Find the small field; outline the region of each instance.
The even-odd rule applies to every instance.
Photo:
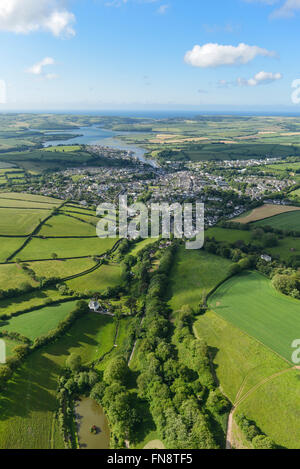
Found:
[[[290,365],[266,347],[212,311],[208,311],[205,315],[199,317],[194,327],[196,335],[204,339],[209,346],[213,361],[217,378],[223,390],[233,403],[243,400],[238,406],[236,412],[243,412],[249,418],[254,420],[260,429],[273,439],[279,445],[289,448],[299,448],[298,428],[299,414],[299,371],[293,371]],[[233,424],[233,436],[240,440],[242,436],[241,431]],[[242,437],[242,446],[251,447],[249,443]]]
[[[254,223],[257,226],[271,226],[272,228],[286,230],[291,230],[300,231],[300,211],[292,211],[294,212],[289,212],[274,216],[270,218],[258,221]]]
[[[50,278],[50,277],[63,278],[81,273],[93,267],[95,263],[92,259],[88,258],[83,258],[84,259],[56,260],[36,262],[29,263],[28,266],[35,272],[37,276],[41,277]]]
[[[4,237],[0,237],[0,262],[5,262],[7,258],[11,255],[23,245],[26,239],[27,238],[16,238]]]
[[[231,263],[230,261],[208,253],[202,250],[187,250],[182,245],[177,253],[172,271],[170,277],[170,288],[169,292],[170,300],[169,304],[173,311],[177,311],[184,305],[189,305],[195,309],[206,295],[220,282],[225,279],[228,274]]]
[[[53,254],[56,254],[58,258],[68,258],[86,256],[100,255],[111,249],[113,247],[117,240],[108,238],[104,239],[96,238],[79,238],[65,239],[55,238],[41,239],[33,238],[26,246],[26,247],[16,256],[22,260],[44,260],[51,259]]]
[[[34,229],[38,226],[41,221],[51,214],[51,210],[43,210],[27,209],[29,210],[10,208],[0,208],[0,235],[10,235],[14,236],[21,235],[28,235],[32,233]]]
[[[73,279],[66,282],[69,288],[74,291],[84,293],[88,291],[97,292],[102,292],[109,287],[114,287],[120,284],[121,280],[121,269],[119,265],[103,265],[91,273],[84,276]]]
[[[251,241],[251,233],[252,232],[235,229],[228,229],[216,227],[212,227],[214,228],[209,228],[205,233],[205,237],[215,238],[214,239],[219,242],[234,243],[237,241],[243,241],[246,243]]]
[[[266,204],[262,206],[255,209],[249,214],[236,218],[232,221],[240,223],[249,223],[268,218],[272,217],[276,215],[288,212],[299,211],[300,207],[290,206],[276,205],[270,204]]]
[[[97,235],[95,227],[89,224],[64,215],[56,215],[49,220],[44,224],[39,232],[39,236],[43,236],[47,237],[56,236],[92,236],[96,237]]]
[[[4,265],[0,265],[0,290],[5,290],[9,284],[9,288],[18,288],[24,284],[28,284],[34,286],[38,283],[33,280],[29,276],[25,274],[21,267],[16,264],[8,264]]]
[[[24,193],[12,192],[2,192],[4,193],[0,193],[0,203],[2,198],[19,201],[24,201],[49,204],[56,206],[63,202],[61,200],[49,197]]]
[[[0,321],[0,329],[6,330],[10,332],[17,332],[30,339],[33,340],[41,336],[45,335],[50,331],[56,328],[59,323],[66,318],[71,311],[75,310],[77,301],[71,301],[52,306],[45,307],[41,309],[20,315],[21,316],[14,317],[7,321]]]
[[[257,273],[244,273],[230,279],[220,286],[214,294],[209,299],[209,307],[222,317],[261,342],[286,360],[291,363],[291,357],[293,350],[290,346],[295,339],[295,331],[300,330],[300,301],[283,295],[275,290],[268,279]]]

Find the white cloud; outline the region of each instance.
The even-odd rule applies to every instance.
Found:
[[[158,13],[162,15],[166,13],[170,6],[167,4],[163,4],[165,5],[160,5],[160,6],[157,11]]]
[[[7,88],[5,80],[0,80],[0,104],[6,104],[7,100]]]
[[[257,73],[254,77],[247,80],[242,78],[238,78],[237,80],[237,84],[241,86],[254,86],[272,83],[272,82],[280,80],[283,77],[281,73],[273,73],[262,71]]]
[[[50,57],[45,57],[44,59],[30,67],[31,68],[27,69],[27,73],[34,74],[32,75],[42,76],[47,79],[51,80],[56,78],[58,77],[56,74],[52,73],[45,74],[44,71],[44,67],[50,66],[55,64],[54,58]]]
[[[292,86],[293,89],[294,87],[294,91],[292,92],[291,99],[294,104],[300,104],[300,79],[297,79],[293,81],[291,86]]]
[[[76,35],[73,26],[75,21],[75,17],[73,13],[67,10],[64,6],[64,0],[0,0],[0,30],[12,32],[20,34],[26,34],[37,31],[46,31],[50,32],[57,37],[61,36],[68,37]]]
[[[271,16],[274,18],[277,17],[291,17],[295,16],[295,11],[300,10],[300,0],[286,0],[281,7],[273,12]]]
[[[237,46],[227,45],[222,45],[215,43],[209,43],[202,46],[198,45],[195,45],[192,50],[187,52],[185,56],[185,62],[190,65],[203,68],[214,67],[225,65],[245,64],[251,61],[258,56],[273,57],[275,53],[266,49],[241,43]]]

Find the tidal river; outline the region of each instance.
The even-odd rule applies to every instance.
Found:
[[[83,397],[75,406],[75,410],[79,443],[81,449],[109,449],[110,435],[110,431],[107,418],[104,413],[103,408],[92,399]],[[91,432],[91,427],[95,427],[96,433]]]
[[[121,135],[128,135],[132,132],[117,132],[92,126],[88,127],[82,127],[75,130],[54,131],[44,132],[48,135],[53,136],[53,140],[49,141],[43,145],[46,147],[50,146],[63,145],[81,144],[90,145],[100,145],[133,152],[135,157],[142,162],[157,168],[158,166],[155,161],[144,157],[146,150],[138,146],[127,144],[118,139]],[[67,133],[81,136],[63,140],[55,140],[55,136],[61,133]]]

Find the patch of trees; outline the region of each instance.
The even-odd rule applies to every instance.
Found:
[[[284,294],[295,298],[300,300],[300,272],[289,268],[287,269],[276,269],[273,273],[272,283],[275,288],[279,291]]]
[[[238,425],[241,429],[247,440],[252,443],[254,449],[275,449],[278,447],[271,438],[262,433],[260,429],[256,426],[255,422],[249,420],[244,414],[240,413],[235,416],[235,420]]]
[[[211,374],[207,347],[202,341],[197,341],[191,332],[192,316],[188,309],[182,311],[176,324],[175,333],[169,319],[170,312],[166,304],[165,294],[168,282],[168,276],[172,263],[176,246],[167,249],[162,256],[159,269],[150,277],[145,304],[145,316],[142,327],[141,337],[142,341],[138,350],[138,360],[141,372],[137,380],[138,390],[140,398],[148,400],[151,413],[160,437],[169,449],[216,448],[220,446],[215,436],[213,427],[215,423],[209,408],[218,409],[222,412],[228,407],[228,401],[224,407],[221,403],[223,399],[214,387],[214,381]],[[210,392],[214,393],[209,398]]]
[[[134,396],[127,390],[127,380],[129,371],[127,363],[124,357],[118,356],[110,361],[104,372],[102,381],[97,383],[93,388],[90,395],[94,399],[103,406],[110,425],[111,435],[111,448],[124,448],[126,445],[125,441],[134,441],[136,438],[136,427],[142,421],[136,408],[136,404]]]

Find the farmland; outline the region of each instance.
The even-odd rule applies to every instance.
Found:
[[[169,294],[171,298],[170,302],[170,306],[174,312],[178,310],[184,305],[188,304],[196,309],[199,304],[213,288],[227,276],[230,265],[230,261],[221,258],[202,251],[187,250],[182,246],[176,255],[176,259],[174,265],[170,278],[170,290]]]
[[[271,226],[272,228],[286,230],[291,230],[300,231],[300,211],[292,211],[294,212],[289,212],[274,216],[270,218],[262,220],[255,222],[255,226]]]
[[[262,206],[255,209],[249,214],[237,218],[233,221],[240,223],[250,223],[269,218],[283,213],[299,211],[300,207],[275,205],[266,204]]]
[[[209,299],[210,308],[225,319],[261,342],[287,361],[291,363],[291,356],[292,352],[291,345],[295,338],[295,329],[300,328],[299,304],[299,300],[284,296],[276,291],[272,286],[269,280],[257,273],[244,273],[225,282],[217,290]],[[249,305],[252,306],[249,312]]]
[[[0,321],[0,333],[2,328],[10,332],[12,331],[17,332],[27,337],[32,340],[36,339],[38,337],[45,335],[50,331],[56,328],[59,323],[73,310],[75,309],[76,301],[71,301],[52,306],[44,307],[44,308],[14,317],[7,321]]]
[[[291,370],[291,366],[265,346],[214,312],[210,311],[204,315],[200,316],[195,324],[195,332],[207,342],[211,351],[217,377],[223,390],[233,403],[241,402],[237,407],[236,412],[243,412],[253,420],[268,435],[278,444],[288,448],[299,448],[299,440],[297,436],[298,422],[298,405],[296,397],[299,393],[299,372]],[[251,447],[248,441],[245,447]]]

